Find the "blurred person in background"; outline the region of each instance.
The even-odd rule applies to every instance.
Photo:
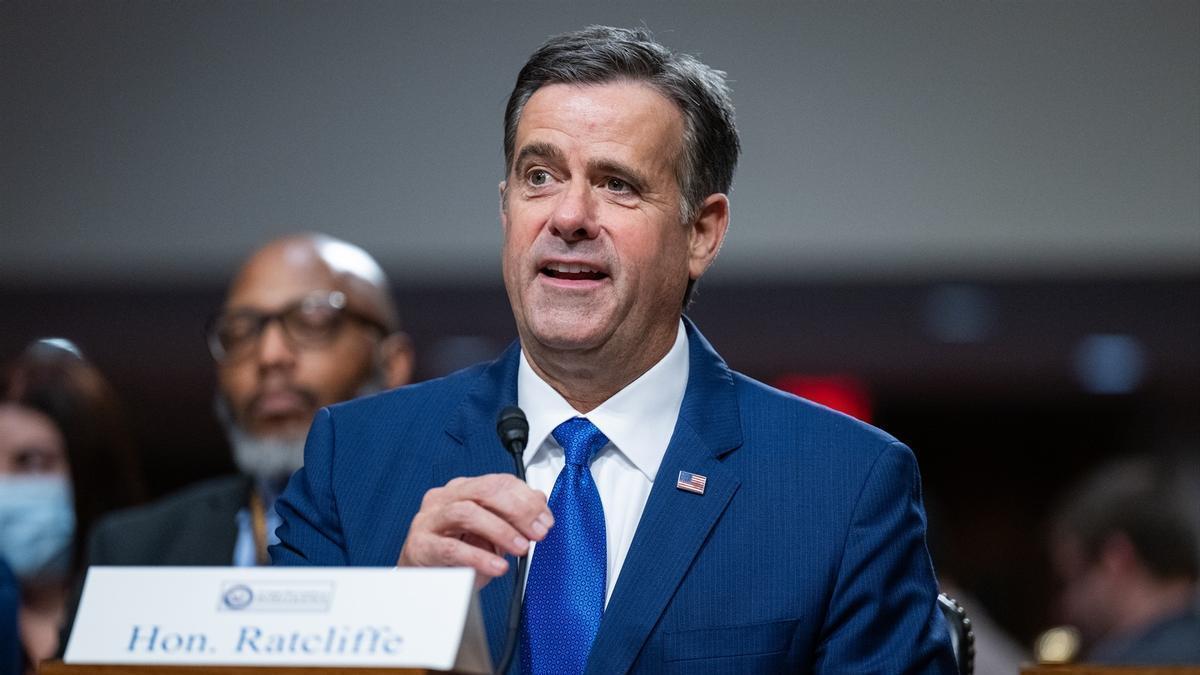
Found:
[[[143,496],[140,475],[115,394],[98,370],[83,358],[77,347],[62,339],[51,339],[35,342],[6,369],[0,392],[0,559],[5,570],[0,570],[0,596],[13,594],[19,588],[19,610],[16,623],[19,641],[7,648],[19,650],[15,658],[0,648],[0,659],[22,661],[26,670],[55,653],[70,587],[81,568],[82,543],[96,519],[106,511],[136,503]],[[0,617],[0,630],[10,630],[7,614]],[[8,611],[6,598],[0,597],[0,611]]]
[[[268,565],[267,550],[278,522],[273,503],[292,473],[302,465],[304,442],[313,415],[321,407],[409,382],[414,358],[408,337],[399,330],[399,318],[382,268],[364,249],[322,234],[291,235],[268,243],[249,258],[232,281],[224,306],[208,324],[208,339],[219,377],[215,409],[228,437],[239,474],[205,481],[148,505],[114,514],[99,524],[88,547],[88,565]]]
[[[1052,522],[1050,550],[1055,570],[1063,584],[1058,606],[1064,621],[1080,629],[1086,662],[1133,665],[1200,664],[1200,610],[1197,580],[1200,575],[1200,538],[1190,519],[1200,511],[1200,497],[1183,487],[1196,462],[1171,463],[1141,458],[1113,463],[1093,474],[1065,499]]]

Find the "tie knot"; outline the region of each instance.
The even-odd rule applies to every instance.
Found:
[[[575,417],[564,422],[554,429],[552,434],[556,441],[564,448],[566,463],[587,467],[593,455],[608,443],[607,437],[588,419],[580,417]]]

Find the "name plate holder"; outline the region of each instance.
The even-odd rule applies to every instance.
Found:
[[[62,662],[46,662],[40,672],[49,675],[228,675],[242,673],[249,675],[324,673],[412,674],[429,672],[490,673],[491,666],[471,569],[326,568],[94,567],[88,571],[76,619]]]

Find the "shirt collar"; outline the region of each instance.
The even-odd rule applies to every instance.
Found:
[[[689,373],[688,338],[681,320],[674,344],[663,358],[638,378],[584,416],[597,426],[620,452],[646,476],[648,480],[653,481],[673,433],[686,388]],[[533,370],[522,349],[518,370],[518,403],[525,412],[529,423],[529,442],[523,458],[528,466],[555,427],[567,420],[581,415],[556,391]]]

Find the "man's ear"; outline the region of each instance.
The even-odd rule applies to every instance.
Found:
[[[411,340],[406,333],[398,331],[383,338],[378,347],[384,382],[388,389],[399,387],[411,383],[414,367],[414,352]]]
[[[693,280],[698,280],[714,260],[724,240],[730,220],[730,207],[728,197],[720,192],[708,196],[701,205],[690,228],[689,235],[689,277]]]

